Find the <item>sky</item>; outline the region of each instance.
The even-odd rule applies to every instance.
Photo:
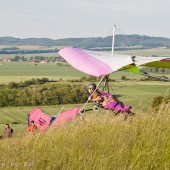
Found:
[[[170,38],[170,0],[0,0],[0,37],[9,36],[20,38],[46,38],[59,39],[63,38],[98,37],[103,37],[111,35],[113,26],[116,25],[118,29],[117,28],[116,34],[136,34],[160,37],[165,37]]]

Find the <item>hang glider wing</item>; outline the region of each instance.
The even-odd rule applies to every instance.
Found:
[[[149,57],[137,56],[134,58],[136,66],[145,66],[150,67],[165,68],[170,68],[170,58],[166,57]]]
[[[118,70],[123,67],[125,66],[133,63],[132,58],[132,57],[128,55],[114,54],[114,56],[112,56],[108,53],[98,52],[94,51],[84,50],[76,48],[64,48],[60,50],[59,53],[67,62],[75,68],[81,71],[90,75],[97,76],[106,75]]]
[[[139,74],[140,72],[138,66],[158,67],[161,68],[170,68],[170,59],[167,58],[169,57],[152,57],[134,56],[119,54],[114,54],[114,56],[111,56],[111,54],[104,52],[99,52],[86,50],[75,48],[71,48],[67,47],[60,50],[59,53],[68,63],[78,70],[90,75],[96,76],[100,76],[109,74],[116,71],[123,71],[121,70],[127,71],[134,72]]]
[[[80,107],[75,107],[77,108],[74,108],[70,110],[68,110],[57,115],[58,116],[53,116],[47,115],[42,111],[40,110],[42,109],[37,108],[33,109],[28,115],[28,126],[30,125],[32,120],[34,121],[36,126],[37,126],[37,129],[41,131],[45,131],[49,126],[56,127],[61,124],[64,124],[74,119],[77,114],[78,116],[80,109]]]
[[[40,130],[46,130],[48,127],[50,123],[52,116],[47,115],[38,108],[36,108],[32,110],[28,115],[28,125],[30,125],[32,120],[34,121],[39,131]]]
[[[70,110],[66,110],[68,111],[63,112],[58,115],[57,116],[56,121],[55,119],[51,126],[54,127],[55,127],[61,124],[64,124],[74,119],[77,114],[78,116],[80,109],[80,107],[77,107]]]
[[[130,64],[119,69],[118,71],[125,71],[132,72],[138,74],[140,74],[141,73],[138,67],[133,63],[134,64]]]

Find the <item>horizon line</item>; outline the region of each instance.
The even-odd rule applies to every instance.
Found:
[[[58,39],[46,37],[22,37],[8,36],[0,36],[0,38],[9,38],[24,39],[49,39],[54,40],[69,39],[74,39],[78,38],[76,39],[89,38],[101,38],[112,37],[112,35],[108,35],[110,36],[103,36],[105,37],[100,36],[88,37],[73,37],[59,38]],[[138,34],[117,34],[114,36],[121,35],[125,35],[129,36],[134,35],[145,36],[150,37],[161,38],[165,38],[170,39],[170,37],[155,36]]]

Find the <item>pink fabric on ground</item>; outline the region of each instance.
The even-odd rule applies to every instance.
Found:
[[[29,116],[29,123],[30,125],[32,120],[34,121],[36,126],[37,126],[38,130],[44,130],[42,131],[46,130],[50,123],[50,121],[52,117],[48,115],[47,115],[40,110],[39,108],[36,108],[34,109],[30,112],[28,116]]]
[[[53,122],[51,126],[58,126],[59,124],[63,124],[68,122],[72,120],[78,113],[79,115],[80,107],[76,107],[76,108],[70,110],[64,111],[66,112],[61,113],[58,115],[57,116],[56,120]]]

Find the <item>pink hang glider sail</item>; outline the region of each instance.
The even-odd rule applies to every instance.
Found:
[[[56,127],[60,124],[64,124],[74,119],[77,114],[78,116],[80,109],[80,107],[76,107],[76,108],[71,109],[57,115],[55,120],[53,122],[52,116],[47,115],[42,111],[38,108],[33,109],[28,115],[28,125],[30,125],[32,120],[34,121],[36,126],[37,126],[37,129],[41,131],[45,131],[51,124],[52,127]]]
[[[76,48],[64,48],[60,50],[59,53],[65,60],[75,68],[81,71],[90,75],[97,76],[106,75],[118,70],[119,69],[126,65],[132,64],[133,62],[131,56],[125,55],[114,54],[114,56],[112,56],[108,53],[102,53],[94,51],[84,50]]]
[[[105,52],[101,52],[85,50],[80,49],[76,48],[71,48],[67,47],[60,50],[59,53],[67,62],[75,68],[81,71],[90,75],[96,76],[98,77],[99,76],[106,75],[119,70],[128,70],[133,72],[140,73],[138,66],[158,67],[159,68],[170,68],[170,63],[168,57],[155,57],[133,56],[118,54],[114,54],[112,57],[111,54]]]
[[[50,123],[52,117],[48,115],[47,115],[40,110],[39,108],[36,108],[34,109],[29,113],[28,118],[28,123],[30,126],[32,119],[35,123],[35,126],[36,124],[38,130],[42,130],[42,131],[46,130]]]
[[[64,124],[74,119],[77,114],[78,116],[80,109],[80,107],[76,107],[76,108],[70,110],[64,111],[66,112],[61,113],[58,115],[57,116],[56,120],[53,122],[51,126],[55,127],[61,124]]]

